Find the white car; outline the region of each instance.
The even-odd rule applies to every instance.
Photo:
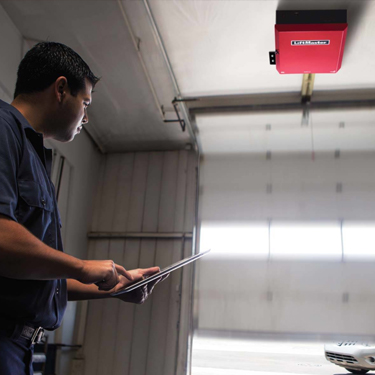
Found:
[[[375,370],[375,345],[348,341],[344,342],[340,342],[336,344],[328,344],[324,346],[326,359],[332,363],[345,368],[348,371],[355,374],[364,374],[371,370]]]

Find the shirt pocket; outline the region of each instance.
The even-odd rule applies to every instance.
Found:
[[[48,191],[45,187],[38,183],[34,181],[30,180],[18,180],[19,195],[26,205],[30,207],[39,208],[51,212],[54,210],[53,200]]]

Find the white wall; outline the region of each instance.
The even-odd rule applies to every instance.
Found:
[[[189,329],[190,290],[192,268],[187,267],[183,271],[175,271],[162,284],[157,286],[151,298],[142,305],[133,305],[114,299],[90,301],[84,343],[84,355],[81,361],[77,359],[75,363],[76,368],[84,367],[84,374],[161,375],[184,374],[186,365],[186,351]],[[101,171],[101,182],[95,206],[92,229],[96,233],[130,232],[175,233],[179,232],[192,233],[195,221],[196,157],[194,153],[185,151],[115,154],[107,155]],[[150,267],[156,265],[162,268],[192,253],[192,239],[181,240],[151,239],[106,239],[90,240],[90,257],[94,259],[111,259],[129,269]]]
[[[200,262],[198,271],[197,290],[195,295],[197,327],[201,329],[295,333],[348,334],[370,334],[375,328],[374,317],[375,309],[374,299],[375,261],[358,262],[334,260],[279,260],[275,259],[265,260],[229,255],[237,249],[229,247],[227,256],[208,256]],[[375,155],[373,151],[362,153],[344,152],[336,159],[333,153],[318,153],[313,161],[310,154],[273,154],[269,161],[264,154],[207,157],[202,161],[201,189],[201,219],[203,223],[231,224],[273,220],[280,222],[301,221],[324,221],[331,220],[374,221],[375,217]]]

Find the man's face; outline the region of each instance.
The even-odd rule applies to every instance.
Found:
[[[69,88],[67,89],[63,100],[56,114],[56,118],[54,121],[52,138],[62,142],[69,142],[73,140],[76,134],[79,134],[82,129],[82,126],[88,123],[87,107],[91,104],[92,96],[92,85],[87,79],[85,87],[74,96],[70,92]]]

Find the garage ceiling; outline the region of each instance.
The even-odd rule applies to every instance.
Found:
[[[213,102],[220,103],[219,107],[234,106],[249,96],[259,104],[282,101],[283,96],[289,95],[287,102],[299,103],[302,75],[279,75],[274,66],[269,66],[268,51],[274,49],[274,26],[276,9],[348,9],[348,39],[342,69],[336,74],[315,76],[314,96],[333,101],[344,97],[375,100],[375,47],[373,40],[375,33],[375,1],[354,0],[304,1],[188,1],[184,0],[172,1],[150,0],[148,4],[156,25],[150,22],[146,1],[30,1],[2,1],[1,4],[23,36],[33,42],[46,39],[65,43],[81,54],[97,75],[102,77],[94,95],[94,105],[89,109],[90,123],[88,130],[103,152],[121,152],[135,150],[159,150],[183,148],[194,141],[188,131],[183,133],[178,122],[164,123],[164,119],[177,119],[171,102],[175,96],[200,99],[186,104],[191,110],[192,126],[196,132],[204,153],[239,152],[262,152],[270,149],[287,151],[302,150],[311,150],[311,130],[301,127],[301,110],[257,113],[229,111],[225,114],[196,112],[194,107],[203,107]],[[358,112],[350,108],[327,112],[316,111],[311,117],[320,149],[335,149],[341,144],[342,149],[374,150],[374,146],[369,137],[375,138],[372,130],[375,125],[374,112],[370,105]],[[156,28],[164,44],[166,57],[162,52],[158,43]],[[165,61],[169,60],[175,81]],[[346,127],[340,126],[342,122],[348,123]]]
[[[164,1],[152,0],[152,9],[164,41],[183,96],[195,96],[245,94],[294,91],[300,91],[302,79],[300,75],[279,75],[275,68],[269,65],[268,51],[274,50],[274,28],[276,9],[338,9],[343,8],[348,10],[348,44],[345,51],[342,70],[338,74],[316,75],[315,90],[351,89],[356,88],[375,88],[375,82],[375,59],[372,58],[375,47],[372,41],[375,35],[375,1],[352,0],[352,1],[319,0],[285,1]]]

